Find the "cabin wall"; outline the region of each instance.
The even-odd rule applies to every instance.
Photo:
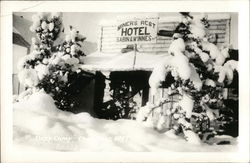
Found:
[[[216,40],[215,44],[219,47],[225,44],[226,45],[230,44],[230,29],[231,19],[228,17],[223,17],[221,18],[219,17],[215,19],[210,19],[209,22],[210,25],[208,29],[208,33],[214,37],[212,40]],[[100,39],[100,43],[99,50],[104,53],[114,53],[121,52],[121,49],[126,47],[129,43],[125,42],[125,43],[116,42],[116,26],[108,25],[104,26],[102,26],[101,30]],[[155,53],[168,52],[168,49],[172,41],[172,37],[158,36],[157,35],[156,42],[157,43],[146,43],[140,44],[137,46],[139,51],[141,52],[148,53]],[[167,16],[166,18],[159,19],[158,27],[158,31],[161,30],[174,31],[177,26],[179,23],[179,21],[174,19],[170,21]]]
[[[13,94],[19,94],[26,89],[24,87],[22,84],[21,85],[18,79],[17,73],[18,73],[17,65],[19,60],[20,59],[26,55],[27,55],[28,49],[28,48],[14,44],[13,45],[13,70],[12,74],[13,80],[12,78],[13,86]]]
[[[230,43],[232,47],[230,48],[234,49],[238,49],[238,13],[231,13],[231,17],[230,30]]]

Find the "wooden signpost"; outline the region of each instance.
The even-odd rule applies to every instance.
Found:
[[[149,43],[156,43],[157,34],[158,18],[159,17],[155,17],[151,18],[130,18],[120,19],[118,20],[117,31],[117,35],[116,40],[117,42],[123,44],[121,43],[133,44],[134,53],[133,62],[133,69],[134,69],[136,62],[136,55],[138,51],[138,44]]]

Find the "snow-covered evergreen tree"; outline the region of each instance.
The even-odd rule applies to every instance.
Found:
[[[224,47],[220,49],[214,44],[209,42],[208,27],[209,25],[206,14],[198,18],[189,15],[189,13],[182,13],[183,20],[177,27],[174,32],[173,39],[168,51],[170,56],[168,60],[164,61],[155,67],[149,80],[152,94],[154,95],[165,80],[173,79],[172,82],[168,82],[167,88],[168,90],[168,96],[164,99],[155,99],[155,104],[149,103],[140,109],[137,118],[138,121],[151,121],[150,114],[155,109],[160,107],[165,103],[172,102],[173,106],[163,113],[163,111],[159,119],[156,126],[159,130],[166,128],[170,129],[168,132],[179,134],[183,133],[185,138],[190,142],[197,144],[199,144],[201,137],[205,135],[208,132],[214,132],[209,123],[219,117],[219,110],[224,107],[223,102],[223,88],[232,82],[235,70],[238,71],[237,65],[237,61],[232,60],[225,62],[229,55],[228,53],[229,47]],[[173,102],[171,97],[178,97],[177,102]]]
[[[68,110],[76,106],[76,101],[72,99],[72,95],[80,91],[75,85],[78,78],[82,76],[83,71],[79,67],[83,62],[83,58],[84,54],[81,49],[81,44],[85,39],[77,30],[70,26],[70,32],[66,35],[65,40],[63,43],[55,47],[53,46],[54,42],[59,36],[62,31],[62,17],[60,13],[38,13],[32,16],[33,23],[29,30],[36,33],[37,38],[32,38],[32,42],[33,50],[30,54],[21,59],[18,64],[19,73],[18,76],[20,82],[28,88],[20,97],[25,97],[27,94],[32,93],[36,90],[42,89],[53,97],[58,108],[64,110]]]

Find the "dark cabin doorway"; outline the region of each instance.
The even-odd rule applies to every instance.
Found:
[[[149,87],[148,80],[151,74],[151,71],[114,71],[110,73],[109,77],[107,77],[101,72],[96,72],[95,85],[94,112],[97,118],[110,119],[116,120],[117,119],[134,119],[134,116],[138,108],[145,105],[148,100],[149,94]],[[104,101],[104,96],[111,96],[110,100]],[[135,95],[137,97],[135,100]]]

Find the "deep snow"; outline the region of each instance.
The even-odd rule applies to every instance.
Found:
[[[117,121],[96,119],[91,117],[88,113],[84,113],[74,114],[57,109],[51,97],[42,91],[35,93],[28,98],[26,98],[20,102],[14,102],[13,119],[13,143],[14,149],[25,151],[79,151],[98,152],[103,151],[107,152],[114,151],[124,151],[131,152],[135,151],[142,152],[154,151],[175,152],[227,152],[233,152],[237,151],[237,139],[229,136],[220,136],[210,139],[208,144],[194,145],[189,143],[182,137],[170,133],[172,132],[160,133],[153,129],[153,128],[133,120],[126,120],[122,119]],[[223,140],[228,140],[232,143],[229,145],[219,145],[215,144]]]

